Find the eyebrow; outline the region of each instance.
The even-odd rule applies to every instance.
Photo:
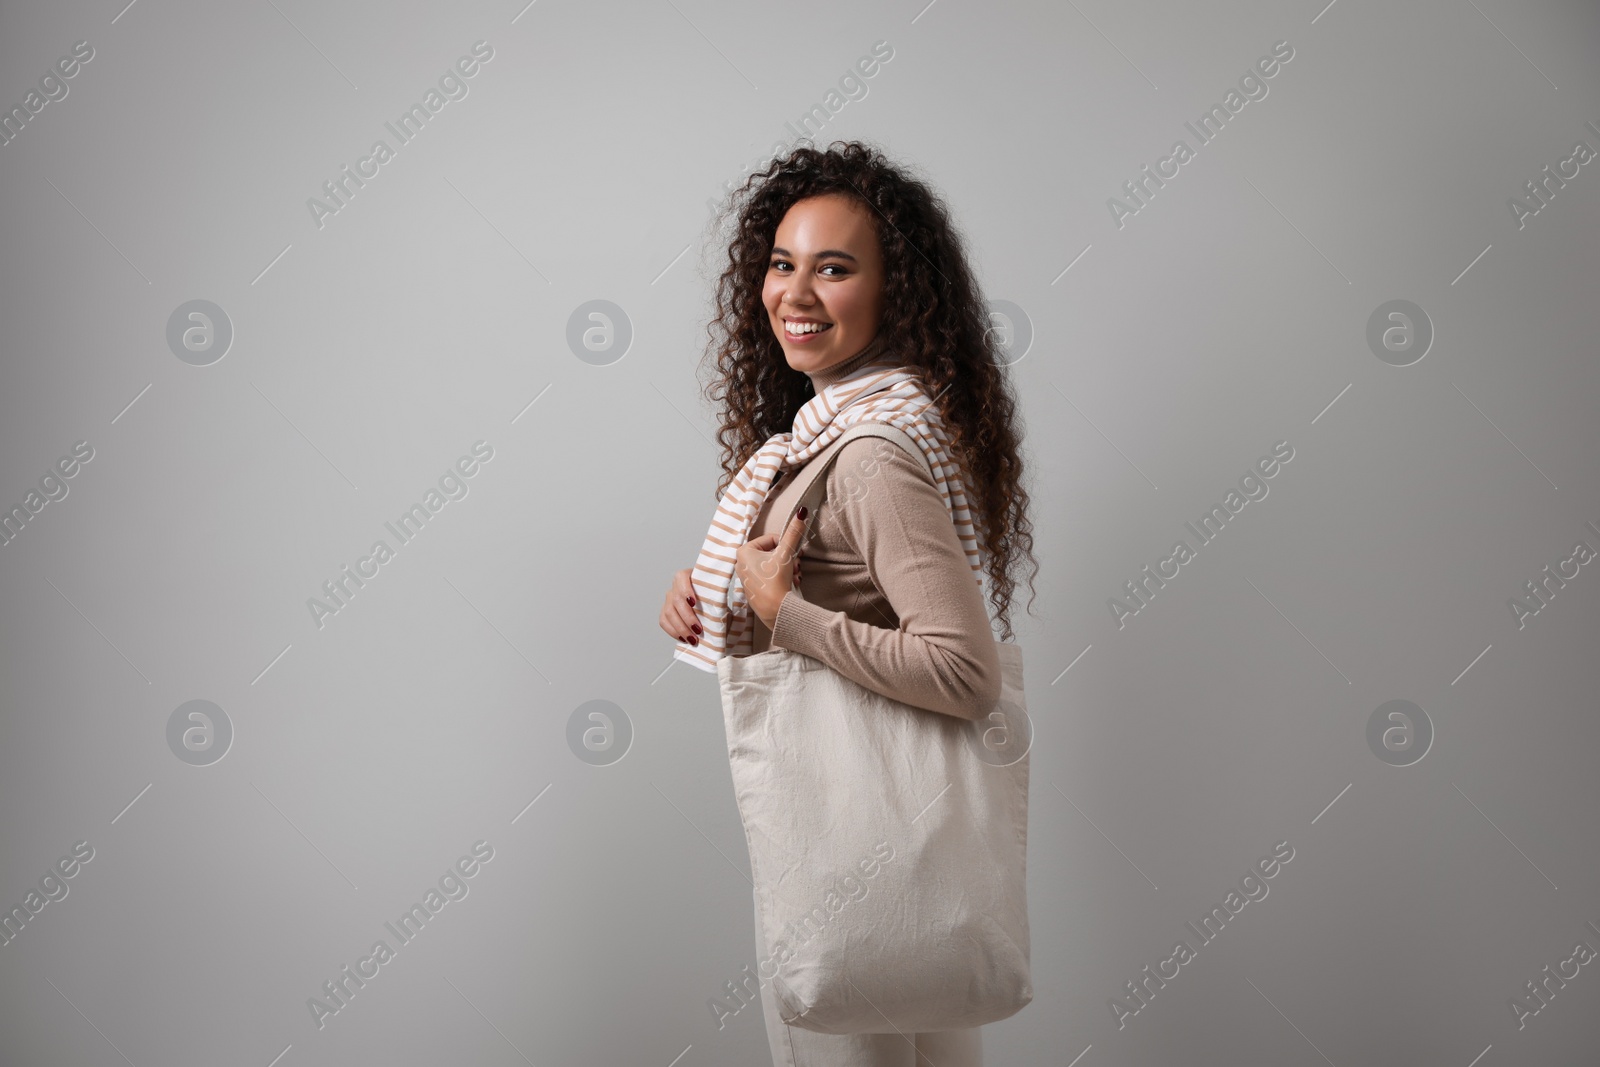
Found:
[[[815,259],[821,259],[833,257],[845,259],[854,263],[859,262],[856,257],[842,250],[829,249],[817,252]],[[786,249],[779,247],[774,247],[771,253],[773,255],[780,255],[790,258],[798,258]]]

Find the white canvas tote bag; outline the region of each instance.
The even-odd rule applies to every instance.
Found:
[[[753,656],[722,656],[717,665],[733,783],[749,850],[760,929],[758,978],[771,983],[783,1023],[832,1034],[935,1031],[976,1026],[1009,1017],[1032,1000],[1025,884],[1030,728],[1026,717],[1020,646],[998,641],[1003,687],[996,706],[974,722],[905,704],[869,690],[807,655],[778,647]],[[800,500],[815,516],[825,490],[825,472],[840,452],[837,447],[820,463],[809,463]],[[840,436],[883,436],[928,465],[911,437],[883,423],[863,423]]]

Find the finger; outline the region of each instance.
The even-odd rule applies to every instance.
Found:
[[[686,590],[681,575],[672,582],[672,587],[667,594],[667,603],[661,610],[661,617],[671,617],[687,624],[693,616],[694,609],[690,602],[694,597],[693,586]]]
[[[777,546],[778,540],[773,534],[767,533],[746,542],[747,547],[762,551],[771,551]]]
[[[675,617],[663,611],[660,621],[660,627],[668,636],[678,641],[684,641],[686,630]]]
[[[678,632],[683,635],[693,634],[697,635],[703,631],[694,610],[689,608],[680,601],[674,605],[675,617],[678,621]]]
[[[798,511],[786,527],[778,544],[779,555],[786,559],[796,556],[806,528],[805,521]]]

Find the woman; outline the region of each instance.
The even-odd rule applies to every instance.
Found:
[[[853,143],[795,150],[749,178],[728,207],[738,220],[717,292],[718,372],[706,395],[721,405],[722,497],[696,566],[676,573],[660,616],[661,628],[679,641],[674,657],[714,672],[717,658],[783,648],[816,658],[860,685],[931,712],[974,720],[988,715],[1000,693],[1000,667],[984,596],[984,582],[1006,641],[1016,571],[1025,559],[1036,573],[1022,472],[1015,400],[1001,369],[983,301],[946,208],[930,190],[866,145]],[[975,1067],[982,1062],[979,1028],[918,1034],[829,1035],[783,1025],[765,982],[761,995],[774,1062],[782,1067]],[[838,449],[818,514],[783,522],[798,501],[797,471]],[[898,446],[873,436],[832,445],[844,430],[860,421],[886,421],[912,435],[934,472]]]

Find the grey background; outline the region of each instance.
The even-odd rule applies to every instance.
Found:
[[[0,955],[0,1060],[7,1064],[756,1064],[768,1056],[757,1005],[718,1027],[707,1002],[756,957],[744,849],[713,678],[671,660],[656,617],[672,571],[692,564],[714,501],[714,423],[695,378],[719,247],[706,208],[882,39],[895,53],[816,136],[872,139],[935,183],[964,227],[989,297],[1024,308],[1035,339],[1011,371],[1023,396],[1041,572],[1035,616],[1018,615],[1034,730],[1029,882],[1035,1003],[984,1033],[990,1064],[1559,1064],[1595,1058],[1600,978],[1590,965],[1520,1030],[1508,1000],[1600,923],[1595,694],[1600,582],[1588,565],[1521,629],[1507,602],[1600,525],[1595,402],[1600,163],[1590,163],[1520,229],[1507,203],[1582,140],[1600,150],[1600,10],[1575,2],[1115,4],[825,3],[227,3],[6,4],[0,16],[0,106],[12,108],[79,39],[96,55],[0,154],[0,504],[10,509],[81,439],[96,455],[0,554],[4,671],[0,702],[0,902],[9,910],[80,839],[96,853]],[[1105,604],[1282,439],[1295,450],[1269,487],[1121,630]],[[428,527],[319,630],[305,604],[480,439],[495,455]],[[469,886],[319,1031],[306,1005],[479,839],[496,850]],[[1267,88],[1121,229],[1106,204],[1281,39],[1295,50]],[[495,57],[321,229],[305,204],[480,39]],[[1122,1030],[1109,1004],[1281,840],[1296,858]],[[1425,359],[1395,368],[1366,347],[1367,318],[1389,299],[1414,300],[1436,330]],[[1372,710],[1400,698],[1424,708],[1436,737],[1420,763],[1391,767],[1364,740]],[[223,307],[235,336],[220,362],[191,367],[166,346],[168,316],[194,298]],[[200,698],[224,708],[235,735],[222,761],[192,767],[166,744],[173,709]],[[568,716],[591,699],[615,702],[633,729],[625,758],[594,767],[568,748]],[[568,317],[597,298],[624,308],[634,335],[623,358],[597,367],[567,347]]]

